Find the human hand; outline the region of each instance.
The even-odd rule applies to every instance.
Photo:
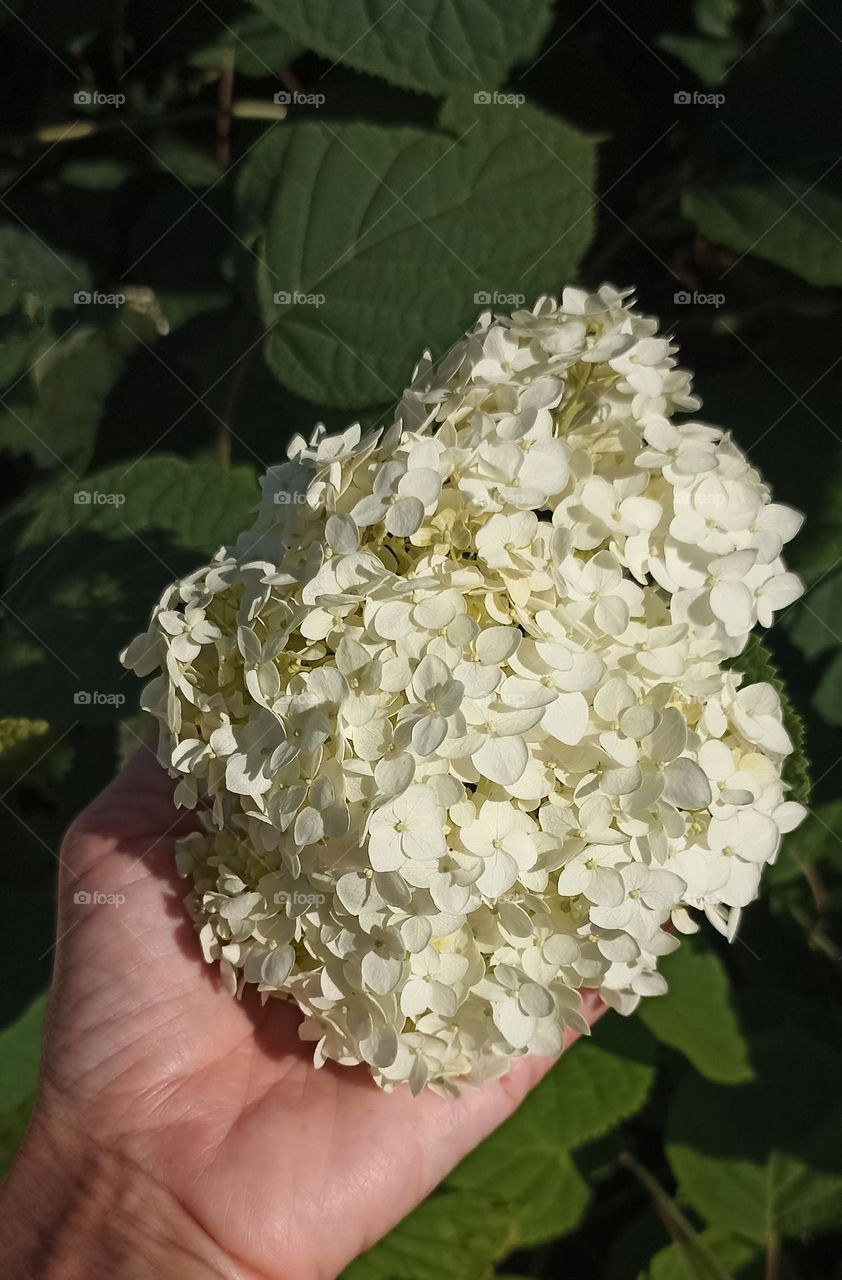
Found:
[[[402,1088],[388,1095],[375,1086],[363,1068],[313,1067],[312,1047],[297,1040],[298,1012],[275,999],[262,1008],[253,988],[235,1001],[201,959],[196,937],[182,905],[185,888],[174,871],[173,842],[195,819],[173,808],[171,783],[148,750],[141,751],[72,826],[62,847],[56,972],[47,1017],[40,1095],[30,1132],[0,1202],[6,1221],[0,1255],[2,1274],[62,1280],[146,1280],[149,1276],[238,1280],[328,1280],[411,1211],[463,1156],[509,1115],[552,1063],[535,1057],[519,1058],[505,1077],[451,1100]],[[120,905],[74,901],[85,893],[123,896]],[[605,1008],[592,993],[586,993],[584,1014],[592,1023]]]

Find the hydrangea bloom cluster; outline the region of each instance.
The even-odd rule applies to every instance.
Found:
[[[161,669],[144,692],[144,706],[160,721],[160,759],[178,780],[177,802],[201,808],[202,829],[179,843],[179,870],[194,883],[188,900],[207,960],[217,962],[232,993],[253,982],[264,995],[293,999],[304,1013],[301,1037],[315,1041],[315,1062],[366,1063],[379,1084],[449,1091],[505,1073],[513,1056],[557,1053],[566,1026],[585,1030],[579,989],[594,988],[621,1013],[666,988],[656,966],[700,912],[728,936],[802,808],[786,798],[781,765],[792,748],[773,686],[748,685],[724,663],[802,589],[780,558],[783,544],[799,529],[800,516],[778,503],[728,433],[691,419],[699,403],[656,321],[631,311],[629,295],[606,286],[593,296],[572,288],[509,316],[485,314],[438,368],[424,356],[388,430],[293,439],[287,463],[268,470],[255,526],[203,568],[165,590],[149,625],[122,657],[140,676]]]

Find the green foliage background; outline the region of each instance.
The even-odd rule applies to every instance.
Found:
[[[3,460],[0,745],[3,922],[0,1054],[0,1159],[7,1165],[22,1134],[35,1088],[42,1002],[51,967],[55,855],[64,825],[107,779],[142,731],[132,688],[115,659],[161,588],[237,531],[255,498],[258,469],[279,459],[292,432],[384,420],[424,346],[441,354],[491,297],[556,291],[567,282],[636,284],[642,307],[661,316],[698,378],[706,419],[729,427],[781,497],[809,515],[791,557],[809,592],[738,661],[754,678],[781,679],[802,719],[815,780],[809,820],[789,841],[731,948],[707,931],[664,962],[671,990],[627,1021],[612,1016],[562,1060],[513,1119],[462,1164],[434,1196],[347,1272],[348,1280],[480,1280],[491,1275],[654,1280],[823,1280],[837,1276],[842,1207],[842,1023],[840,1019],[842,624],[841,356],[842,164],[831,124],[839,108],[842,26],[831,0],[641,0],[632,7],[570,0],[198,0],[9,1],[0,11],[6,74],[0,83],[0,454]],[[810,797],[804,745],[788,777],[798,798]]]

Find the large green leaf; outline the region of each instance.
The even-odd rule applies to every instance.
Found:
[[[516,1220],[494,1201],[469,1191],[444,1190],[436,1193],[424,1202],[376,1245],[353,1262],[342,1274],[343,1280],[490,1280],[494,1262],[511,1251],[518,1237]]]
[[[244,172],[240,193],[246,233],[259,238],[263,264],[258,269],[258,289],[269,334],[266,354],[275,373],[290,389],[316,402],[351,407],[394,401],[408,381],[414,363],[427,345],[440,353],[496,294],[499,308],[511,310],[513,298],[529,301],[571,279],[591,236],[594,142],[532,107],[477,107],[451,101],[442,119],[446,132],[356,124],[300,124],[272,134],[255,151]]]
[[[458,1166],[448,1181],[453,1185],[500,1196],[518,1208],[522,1239],[530,1244],[553,1238],[574,1228],[588,1202],[588,1187],[570,1157],[570,1151],[603,1134],[643,1106],[654,1077],[654,1043],[638,1023],[610,1016],[598,1024],[590,1040],[577,1042],[559,1061],[510,1119]]]
[[[669,992],[664,996],[642,1002],[638,1012],[644,1023],[658,1039],[683,1053],[705,1077],[722,1083],[740,1083],[752,1077],[747,1044],[741,1030],[732,1001],[729,981],[723,965],[715,954],[692,949],[687,941],[676,952],[664,959],[660,967],[669,984]]]
[[[118,666],[117,653],[145,625],[151,606],[165,583],[191,570],[244,527],[258,492],[251,467],[222,468],[212,463],[157,455],[86,477],[80,483],[65,477],[46,487],[20,539],[19,552],[9,572],[8,614],[2,649],[7,676],[0,709],[3,714],[43,715],[55,721],[114,717],[137,703],[137,681]]]
[[[569,1152],[560,1147],[552,1147],[547,1138],[542,1146],[521,1132],[511,1135],[511,1145],[501,1147],[493,1165],[487,1164],[474,1184],[471,1168],[465,1174],[460,1168],[451,1180],[455,1186],[475,1185],[493,1193],[503,1194],[518,1215],[520,1243],[532,1246],[566,1235],[576,1228],[588,1207],[591,1191]]]
[[[383,78],[402,87],[439,94],[464,84],[477,90],[492,89],[501,83],[510,67],[534,55],[549,25],[552,8],[550,0],[519,0],[516,6],[505,0],[345,0],[340,5],[331,0],[253,0],[260,9],[299,42],[331,60]]]
[[[4,1175],[15,1155],[26,1128],[37,1088],[42,1026],[46,997],[42,996],[35,1000],[18,1020],[0,1032],[0,1178]]]
[[[842,1056],[805,1035],[795,1039],[776,1032],[758,1038],[751,1048],[756,1081],[738,1087],[713,1084],[694,1074],[685,1078],[677,1094],[667,1124],[667,1153],[681,1192],[709,1223],[762,1242],[774,1234],[797,1237],[836,1227],[842,1217],[842,1100],[839,1093]]]

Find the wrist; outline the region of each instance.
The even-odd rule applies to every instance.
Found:
[[[25,1142],[0,1193],[0,1274],[27,1280],[248,1280],[245,1272],[234,1265],[183,1207],[145,1171],[119,1152],[105,1150],[76,1132],[36,1112]]]

